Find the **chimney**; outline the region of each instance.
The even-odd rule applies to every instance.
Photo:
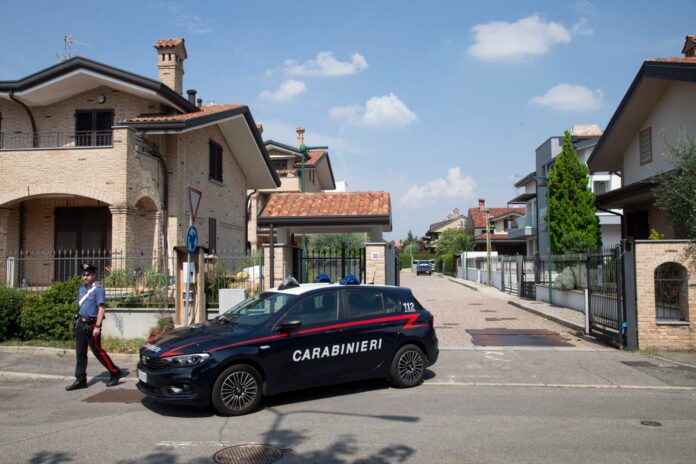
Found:
[[[197,105],[200,109],[202,106],[203,100],[202,98],[198,98],[197,101]]]
[[[261,123],[257,123],[256,126],[258,131],[260,135],[262,135],[264,130],[263,125]]]
[[[480,198],[478,199],[479,205],[479,210],[483,210],[485,207],[485,200],[484,198]]]
[[[453,216],[450,212],[450,214],[448,214],[447,219],[450,220],[454,217]]]
[[[685,43],[682,52],[684,55],[684,57],[696,57],[696,35],[690,35],[686,36]]]
[[[302,145],[304,144],[304,136],[305,128],[303,127],[298,127],[296,128],[297,136],[297,142],[298,148]]]
[[[189,89],[188,91],[187,89],[188,100],[191,104],[195,105],[196,103],[196,97],[197,91],[194,89]]]
[[[158,62],[159,80],[181,96],[183,89],[183,78],[184,72],[183,63],[187,56],[183,38],[177,39],[160,39],[155,45],[158,55]]]

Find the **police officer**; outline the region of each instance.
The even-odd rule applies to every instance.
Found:
[[[87,387],[86,371],[87,365],[87,347],[89,346],[95,356],[110,373],[110,379],[106,385],[110,387],[118,384],[121,377],[127,373],[116,366],[101,345],[101,332],[105,309],[105,292],[102,286],[95,280],[96,274],[96,267],[86,263],[81,265],[81,274],[83,285],[79,288],[77,300],[80,309],[76,317],[76,327],[75,331],[76,343],[76,357],[75,382],[65,387],[69,391]]]

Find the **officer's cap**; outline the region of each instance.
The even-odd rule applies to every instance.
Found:
[[[97,268],[87,263],[83,263],[81,266],[81,275],[83,276],[96,274]]]

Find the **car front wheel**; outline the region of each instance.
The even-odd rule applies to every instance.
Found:
[[[220,415],[229,416],[237,416],[246,414],[254,410],[262,399],[262,383],[260,374],[254,367],[243,364],[239,364],[226,368],[217,378],[213,387],[212,398],[212,402],[215,409]]]
[[[402,388],[407,388],[415,386],[422,382],[425,374],[426,362],[426,358],[422,350],[418,347],[414,345],[405,345],[397,351],[392,360],[390,374],[391,383],[397,387]]]

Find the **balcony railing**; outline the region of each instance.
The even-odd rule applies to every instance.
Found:
[[[29,132],[12,133],[0,132],[0,150],[32,149],[61,148],[90,147],[112,146],[113,137],[113,130],[106,130],[104,131],[82,131],[60,132],[39,132],[35,133]]]

